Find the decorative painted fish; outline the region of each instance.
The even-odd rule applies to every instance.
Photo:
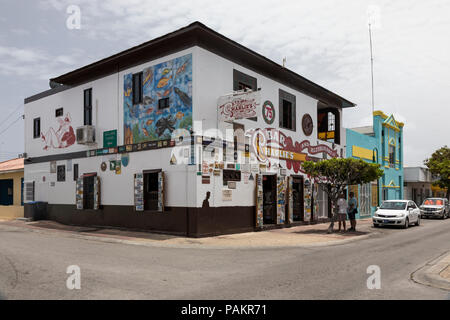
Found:
[[[149,96],[144,96],[143,101],[144,105],[148,105],[154,102],[154,99]]]
[[[146,121],[146,125],[148,126],[152,124],[154,122],[152,121],[154,120],[150,119]]]
[[[176,93],[179,97],[180,99],[185,105],[190,106],[191,106],[192,102],[190,97],[187,94],[176,87],[174,87],[175,94]]]
[[[145,78],[143,82],[143,84],[144,84],[149,81],[151,81],[152,75],[153,77],[153,73],[150,68],[148,71],[148,73]]]
[[[181,67],[177,69],[176,73],[177,75],[185,71],[186,67],[188,63],[188,61],[186,61]]]
[[[177,113],[176,116],[177,119],[182,119],[184,117],[184,113],[182,113],[181,111]]]
[[[144,128],[142,128],[142,130],[144,134],[144,135],[148,137],[149,135],[148,131]]]
[[[146,114],[150,114],[153,110],[153,108],[151,107],[147,109]]]
[[[170,77],[163,78],[158,82],[157,87],[157,88],[161,88],[167,85],[172,76],[168,76]]]
[[[159,136],[163,135],[166,130],[170,130],[169,131],[171,134],[175,129],[174,124],[175,126],[176,120],[170,114],[168,117],[162,118],[157,121],[155,125],[157,135]]]
[[[124,94],[126,97],[129,97],[131,93],[132,88],[131,90],[131,88],[127,88],[127,89]]]
[[[162,75],[164,75],[168,74],[171,70],[172,69],[166,68],[165,68],[162,73]]]
[[[159,110],[156,112],[156,115],[161,115],[163,112]]]
[[[163,96],[166,96],[170,93],[171,89],[167,89],[163,94]]]

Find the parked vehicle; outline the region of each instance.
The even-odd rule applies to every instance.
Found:
[[[373,223],[374,227],[378,227],[387,225],[391,225],[400,226],[405,229],[408,228],[411,224],[420,225],[421,214],[420,210],[414,202],[409,200],[387,200],[382,202],[381,206],[375,211],[373,218]]]
[[[450,215],[450,211],[449,202],[447,199],[443,198],[429,198],[425,199],[420,207],[422,217],[437,217],[443,219],[447,219]]]

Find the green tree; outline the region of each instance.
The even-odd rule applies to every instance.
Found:
[[[435,151],[430,158],[425,160],[424,164],[429,168],[430,172],[438,178],[433,184],[438,186],[442,188],[446,188],[447,192],[446,197],[449,198],[450,194],[450,147],[445,146]]]
[[[332,159],[315,162],[308,161],[304,162],[302,166],[305,171],[315,183],[321,183],[327,185],[327,188],[324,188],[332,202],[334,208],[330,225],[328,229],[328,233],[333,232],[334,223],[336,222],[338,210],[337,205],[337,201],[340,195],[344,192],[348,185],[357,185],[371,182],[380,178],[384,173],[379,164],[374,164],[368,163],[362,160],[358,160],[351,158],[332,158]]]

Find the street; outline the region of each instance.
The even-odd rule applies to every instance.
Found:
[[[429,261],[450,250],[450,220],[424,220],[419,227],[411,227],[406,230],[390,228],[380,229],[368,238],[337,245],[306,247],[226,249],[213,249],[205,247],[179,248],[153,247],[79,239],[67,236],[62,233],[36,232],[0,224],[0,299],[353,299],[450,299],[450,292],[415,283],[410,278],[411,274]],[[69,265],[79,265],[81,272],[81,290],[69,290],[66,286],[67,275],[66,270]],[[378,265],[381,271],[381,289],[368,290],[366,282],[369,275],[366,271],[369,265]]]

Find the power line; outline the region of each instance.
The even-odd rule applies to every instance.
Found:
[[[14,121],[10,123],[10,125],[0,132],[0,136],[6,131],[14,124],[22,118],[24,117],[21,115],[20,114],[19,118],[18,118]]]
[[[16,112],[21,108],[23,107],[23,105],[19,105],[15,110],[12,110],[14,111],[10,113],[5,119],[0,122],[0,127]]]

